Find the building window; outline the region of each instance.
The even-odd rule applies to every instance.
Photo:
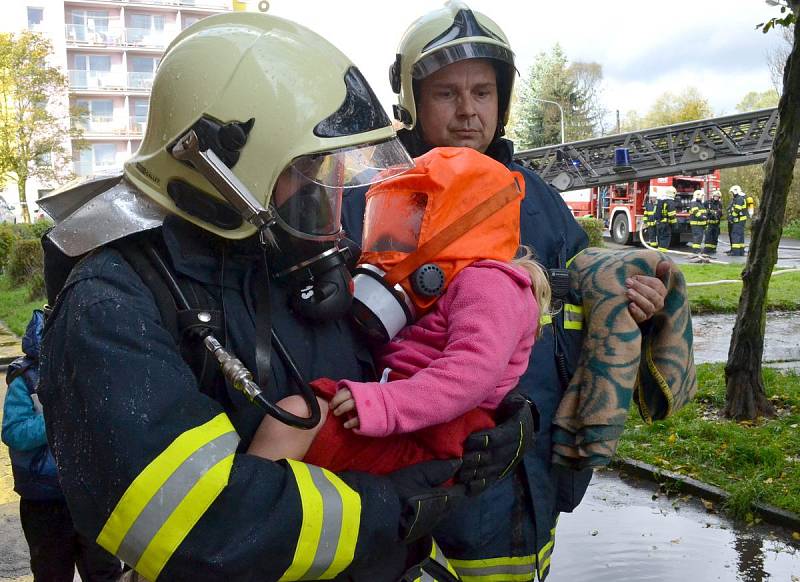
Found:
[[[110,144],[93,144],[92,148],[95,168],[99,169],[112,167],[116,165],[116,145],[112,143]]]
[[[32,29],[36,27],[42,23],[43,17],[43,8],[33,7],[27,7],[28,28]]]
[[[195,23],[199,21],[201,18],[200,16],[190,15],[183,15],[181,25],[182,30]]]

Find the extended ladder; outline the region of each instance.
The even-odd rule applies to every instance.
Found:
[[[564,191],[622,182],[629,182],[663,176],[705,174],[715,169],[761,163],[766,160],[772,145],[778,122],[777,108],[756,111],[573,142],[517,152],[514,159],[536,172],[560,191]],[[619,165],[615,150],[627,147],[629,158],[628,165]]]

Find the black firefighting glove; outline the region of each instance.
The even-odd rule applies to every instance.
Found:
[[[423,462],[400,469],[386,475],[393,485],[401,502],[400,539],[407,543],[411,543],[430,533],[439,521],[465,498],[465,488],[461,484],[450,487],[440,486],[453,477],[462,462],[457,459],[453,460],[436,460]]]
[[[497,425],[492,429],[474,432],[465,440],[462,466],[456,475],[456,482],[464,485],[468,496],[478,495],[496,482],[509,475],[521,460],[526,450],[532,448],[539,423],[539,416],[535,405],[515,389],[507,395],[497,409],[495,417]]]

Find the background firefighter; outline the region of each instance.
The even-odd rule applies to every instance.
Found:
[[[704,196],[704,192],[702,189],[694,190],[692,201],[689,210],[689,222],[691,230],[692,241],[688,244],[692,249],[699,253],[703,251],[703,244],[704,236],[707,224],[707,213],[705,204],[703,200]]]
[[[740,186],[734,185],[728,190],[732,197],[727,209],[727,216],[731,248],[730,253],[731,256],[744,256],[745,242],[745,227],[748,216],[748,206],[747,199]]]

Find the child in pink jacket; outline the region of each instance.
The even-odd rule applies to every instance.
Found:
[[[335,471],[360,470],[382,475],[417,462],[438,458],[459,458],[463,452],[463,442],[470,433],[494,426],[493,413],[526,369],[537,332],[540,312],[549,309],[550,292],[545,273],[528,252],[515,261],[519,231],[519,205],[524,189],[521,176],[483,155],[465,148],[438,148],[417,160],[417,169],[435,184],[425,186],[424,219],[412,221],[419,224],[417,252],[423,252],[427,242],[468,214],[470,209],[487,203],[498,191],[497,184],[513,184],[513,192],[492,215],[466,227],[457,240],[435,255],[447,282],[445,291],[432,301],[414,295],[411,285],[402,284],[423,314],[386,344],[374,349],[375,364],[384,372],[381,383],[322,379],[311,383],[318,392],[323,421],[312,430],[293,429],[266,416],[250,445],[249,453],[272,459],[294,458]],[[367,194],[368,203],[374,197],[422,189],[412,174],[382,183]],[[279,404],[295,414],[306,414],[305,404],[299,396],[290,396]],[[364,261],[381,254],[369,246],[370,211],[366,217]],[[411,253],[403,252],[380,263],[388,279],[394,266]],[[397,199],[391,205],[393,220],[403,222],[404,212],[397,213]],[[459,201],[472,195],[471,207]]]

